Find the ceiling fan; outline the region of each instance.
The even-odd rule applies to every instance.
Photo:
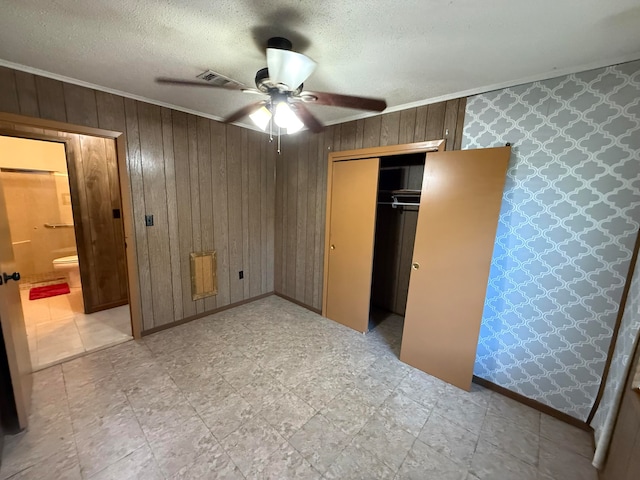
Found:
[[[156,78],[157,83],[174,85],[219,88],[263,95],[267,98],[243,107],[226,118],[224,123],[232,123],[248,115],[256,125],[264,131],[275,123],[276,127],[289,133],[295,133],[305,126],[314,133],[321,132],[324,128],[323,124],[308,110],[307,105],[326,105],[380,112],[386,108],[386,100],[380,99],[343,95],[332,93],[308,91],[303,90],[303,83],[313,72],[318,64],[303,54],[292,51],[292,42],[279,36],[268,39],[266,54],[268,67],[259,70],[255,76],[256,89],[231,81],[214,83],[166,78]]]

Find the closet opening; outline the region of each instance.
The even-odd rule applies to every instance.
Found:
[[[385,341],[399,358],[410,277],[426,154],[422,152],[416,153],[381,157],[378,184],[373,263],[368,331],[375,330]]]

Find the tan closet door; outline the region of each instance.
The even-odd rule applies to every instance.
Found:
[[[369,318],[377,196],[379,168],[379,158],[334,162],[332,171],[329,244],[327,252],[328,258],[328,266],[326,304],[324,315],[333,320],[361,332],[367,331]]]
[[[489,272],[510,152],[510,147],[431,153],[427,153],[415,243],[400,357],[402,361],[463,389],[470,389]]]
[[[16,268],[10,234],[4,194],[0,183],[0,320],[13,391],[13,398],[20,428],[23,429],[27,427],[32,387],[32,370],[26,329],[24,321],[19,288]],[[3,396],[11,396],[10,392],[2,392]],[[13,278],[6,279],[5,274]]]

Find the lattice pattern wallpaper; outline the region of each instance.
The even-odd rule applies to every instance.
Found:
[[[640,61],[473,96],[468,99],[464,129],[463,149],[500,146],[510,141],[515,147],[509,168],[494,251],[475,368],[476,375],[583,420],[587,418],[599,386],[640,217]]]
[[[597,443],[609,415],[617,411],[617,402],[620,397],[619,390],[624,384],[629,368],[634,367],[629,364],[633,356],[635,343],[640,329],[640,262],[636,262],[631,284],[620,328],[604,393],[599,407],[591,423]]]

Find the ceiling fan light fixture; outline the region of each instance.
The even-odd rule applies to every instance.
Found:
[[[266,106],[262,106],[262,107],[251,114],[249,116],[256,126],[258,126],[262,131],[266,131],[267,128],[272,117],[272,114]]]
[[[280,101],[275,108],[275,113],[273,118],[276,125],[281,128],[286,130],[288,134],[296,133],[304,127],[303,123],[291,108],[286,101]]]
[[[292,119],[291,119],[289,124],[287,127],[287,134],[293,134],[298,132],[304,127],[304,123],[294,114]]]
[[[267,61],[269,76],[273,83],[285,85],[289,90],[294,90],[298,87],[312,74],[316,67],[316,62],[304,55],[293,51],[274,48],[267,48]]]

